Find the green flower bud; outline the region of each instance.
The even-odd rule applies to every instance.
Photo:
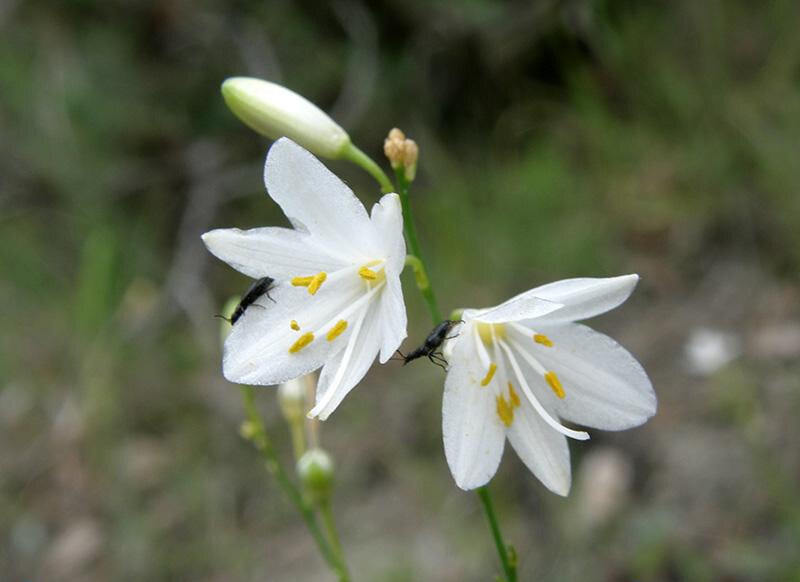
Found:
[[[351,145],[350,136],[325,113],[315,105],[300,95],[282,86],[260,79],[244,77],[233,77],[224,81],[221,88],[225,103],[238,118],[255,131],[272,139],[276,139],[286,136],[304,148],[319,156],[331,158],[341,158]]]
[[[333,461],[329,454],[320,448],[310,449],[304,453],[297,463],[297,473],[305,491],[316,501],[322,501],[328,499],[331,493],[334,480],[334,466]]]

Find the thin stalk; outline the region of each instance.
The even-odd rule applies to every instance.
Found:
[[[329,499],[324,499],[318,504],[322,520],[324,526],[329,540],[330,540],[333,551],[342,567],[344,575],[349,576],[347,569],[345,557],[336,526],[332,511],[331,504]]]
[[[354,144],[350,143],[348,147],[342,152],[342,157],[360,166],[372,176],[379,184],[383,193],[394,192],[394,186],[389,178],[376,162],[358,148]]]
[[[364,158],[359,161],[353,157],[353,152],[345,156],[359,165],[376,178],[384,192],[397,191],[401,201],[405,234],[410,252],[405,262],[414,269],[417,285],[426,303],[434,326],[443,320],[420,247],[417,235],[410,203],[409,192],[410,183],[406,178],[404,168],[396,168],[395,173],[398,186],[396,190],[377,164],[354,146],[352,150]],[[513,546],[506,545],[501,534],[497,517],[494,510],[487,485],[476,490],[484,508],[506,578],[506,582],[516,582],[516,554]],[[376,166],[377,172],[372,168]]]
[[[505,544],[493,506],[488,486],[483,486],[476,490],[484,508],[506,578],[508,582],[516,582],[517,578],[516,571],[516,555],[512,547]]]
[[[409,183],[402,168],[397,168],[396,175],[399,195],[402,207],[404,228],[411,256],[415,257],[415,270],[419,271],[416,277],[419,288],[427,305],[434,325],[440,323],[443,319],[430,279],[425,261],[421,253],[410,203],[409,190]],[[420,285],[420,281],[424,282],[424,286]]]
[[[325,561],[337,575],[341,582],[348,582],[349,578],[345,567],[338,560],[328,541],[322,533],[313,510],[305,501],[300,492],[291,480],[280,462],[265,429],[264,423],[256,407],[252,388],[242,387],[241,392],[248,426],[246,437],[252,441],[264,460],[267,471],[273,476],[300,514]]]

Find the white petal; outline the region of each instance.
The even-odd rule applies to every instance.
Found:
[[[496,411],[494,392],[488,387],[481,386],[480,381],[485,375],[474,347],[471,330],[465,328],[455,341],[450,367],[446,377],[443,399],[443,434],[445,453],[449,467],[457,485],[462,489],[469,490],[485,485],[494,475],[501,459],[505,441],[504,427]]]
[[[379,301],[379,308],[382,331],[381,340],[380,363],[383,364],[391,358],[407,336],[407,316],[405,308],[401,282],[398,276],[394,276],[387,272],[386,277],[386,285],[382,292]]]
[[[629,297],[639,280],[639,276],[634,274],[610,278],[580,278],[563,280],[532,289],[531,293],[543,299],[564,304],[563,308],[542,317],[543,321],[552,323],[577,321],[595,316],[617,307]]]
[[[406,252],[405,242],[403,232],[403,222],[401,202],[399,196],[393,192],[383,196],[380,201],[373,206],[371,217],[371,222],[375,233],[376,243],[379,248],[379,258],[386,258],[391,271],[399,276],[403,269]]]
[[[530,342],[531,351],[544,367],[556,373],[560,380],[566,395],[563,400],[557,398],[541,379],[541,375],[536,374],[541,389],[547,397],[545,405],[556,411],[559,417],[587,426],[608,430],[621,430],[640,425],[655,414],[657,405],[656,396],[646,372],[635,358],[614,340],[583,325],[576,323],[537,329],[547,335],[554,345],[549,348]]]
[[[380,315],[382,323],[382,337],[380,362],[385,363],[395,352],[407,335],[407,319],[400,277],[404,266],[406,249],[403,234],[403,222],[400,200],[397,194],[391,193],[383,196],[380,201],[373,206],[371,217],[376,242],[377,256],[386,259],[385,265],[386,287],[382,292],[380,300]]]
[[[237,270],[253,278],[269,276],[275,279],[286,279],[296,276],[308,275],[323,271],[335,270],[345,265],[342,261],[332,258],[316,246],[307,234],[286,228],[268,227],[243,231],[238,229],[219,229],[210,231],[202,235],[202,239],[210,252]]]
[[[351,390],[361,381],[372,364],[378,352],[381,326],[379,319],[377,301],[372,301],[354,327],[346,348],[341,350],[324,365],[317,387],[316,405],[309,413],[309,417],[318,417],[325,421]]]
[[[364,206],[346,185],[310,153],[287,138],[282,138],[275,142],[268,153],[264,173],[265,181],[269,194],[280,206],[293,223],[300,222],[324,247],[325,251],[332,255],[353,260],[369,259],[368,254],[373,243],[372,228]]]
[[[535,295],[534,290],[530,290],[515,297],[495,307],[480,311],[476,313],[471,311],[465,315],[475,318],[482,322],[491,323],[501,323],[541,317],[549,313],[557,311],[563,307],[561,303],[545,300]]]
[[[547,425],[526,399],[522,399],[520,407],[515,409],[513,422],[508,432],[509,442],[530,471],[550,490],[565,497],[570,489],[571,479],[570,456],[566,437],[560,434]]]
[[[359,299],[363,293],[355,277],[346,277],[327,281],[315,296],[310,296],[305,287],[294,287],[287,283],[279,284],[269,292],[274,302],[263,297],[250,307],[234,326],[225,343],[223,362],[223,371],[226,378],[233,382],[252,385],[268,385],[281,383],[319,368],[330,356],[344,346],[350,333],[349,328],[331,343],[324,338],[325,328],[319,332],[312,343],[295,353],[289,353],[288,348],[306,331],[317,332],[316,326],[322,325]],[[292,330],[289,323],[295,319],[301,327],[300,331]]]

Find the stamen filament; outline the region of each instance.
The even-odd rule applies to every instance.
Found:
[[[544,408],[535,396],[528,385],[510,348],[504,341],[500,340],[498,343],[508,357],[510,363],[524,394],[545,422],[560,433],[578,440],[588,440],[589,436],[587,432],[569,429],[557,422]]]
[[[363,310],[359,315],[342,357],[334,378],[328,386],[321,399],[307,415],[309,419],[318,416],[323,420],[327,419],[327,414],[323,415],[325,410],[335,395],[340,384],[353,353],[356,341],[366,315],[367,310]]]

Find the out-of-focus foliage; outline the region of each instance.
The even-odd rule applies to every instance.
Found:
[[[420,229],[443,309],[488,305],[549,279],[640,272],[644,281],[630,305],[597,323],[643,359],[660,397],[660,414],[644,428],[621,434],[594,434],[591,444],[573,444],[575,488],[565,501],[548,494],[510,454],[493,484],[508,537],[518,546],[523,580],[798,580],[800,521],[798,441],[800,326],[800,206],[797,144],[800,133],[800,6],[795,2],[453,1],[358,2],[174,0],[0,3],[0,580],[328,580],[305,531],[236,429],[242,416],[237,393],[219,374],[218,313],[225,299],[247,287],[246,280],[208,257],[198,237],[208,227],[280,224],[286,220],[264,194],[260,170],[268,143],[246,129],[225,109],[218,86],[229,75],[259,76],[288,85],[331,113],[363,149],[378,157],[387,130],[398,125],[421,145],[420,170],[413,194]],[[335,456],[340,477],[335,506],[356,580],[488,580],[497,567],[476,500],[454,488],[440,448],[440,370],[421,365],[375,369],[323,430],[324,446]],[[684,347],[698,330],[711,329],[735,358],[717,370],[691,375]],[[289,467],[291,446],[270,388],[258,396]],[[332,164],[368,205],[377,199],[377,187],[354,167]],[[428,324],[409,277],[410,343],[424,337]]]

